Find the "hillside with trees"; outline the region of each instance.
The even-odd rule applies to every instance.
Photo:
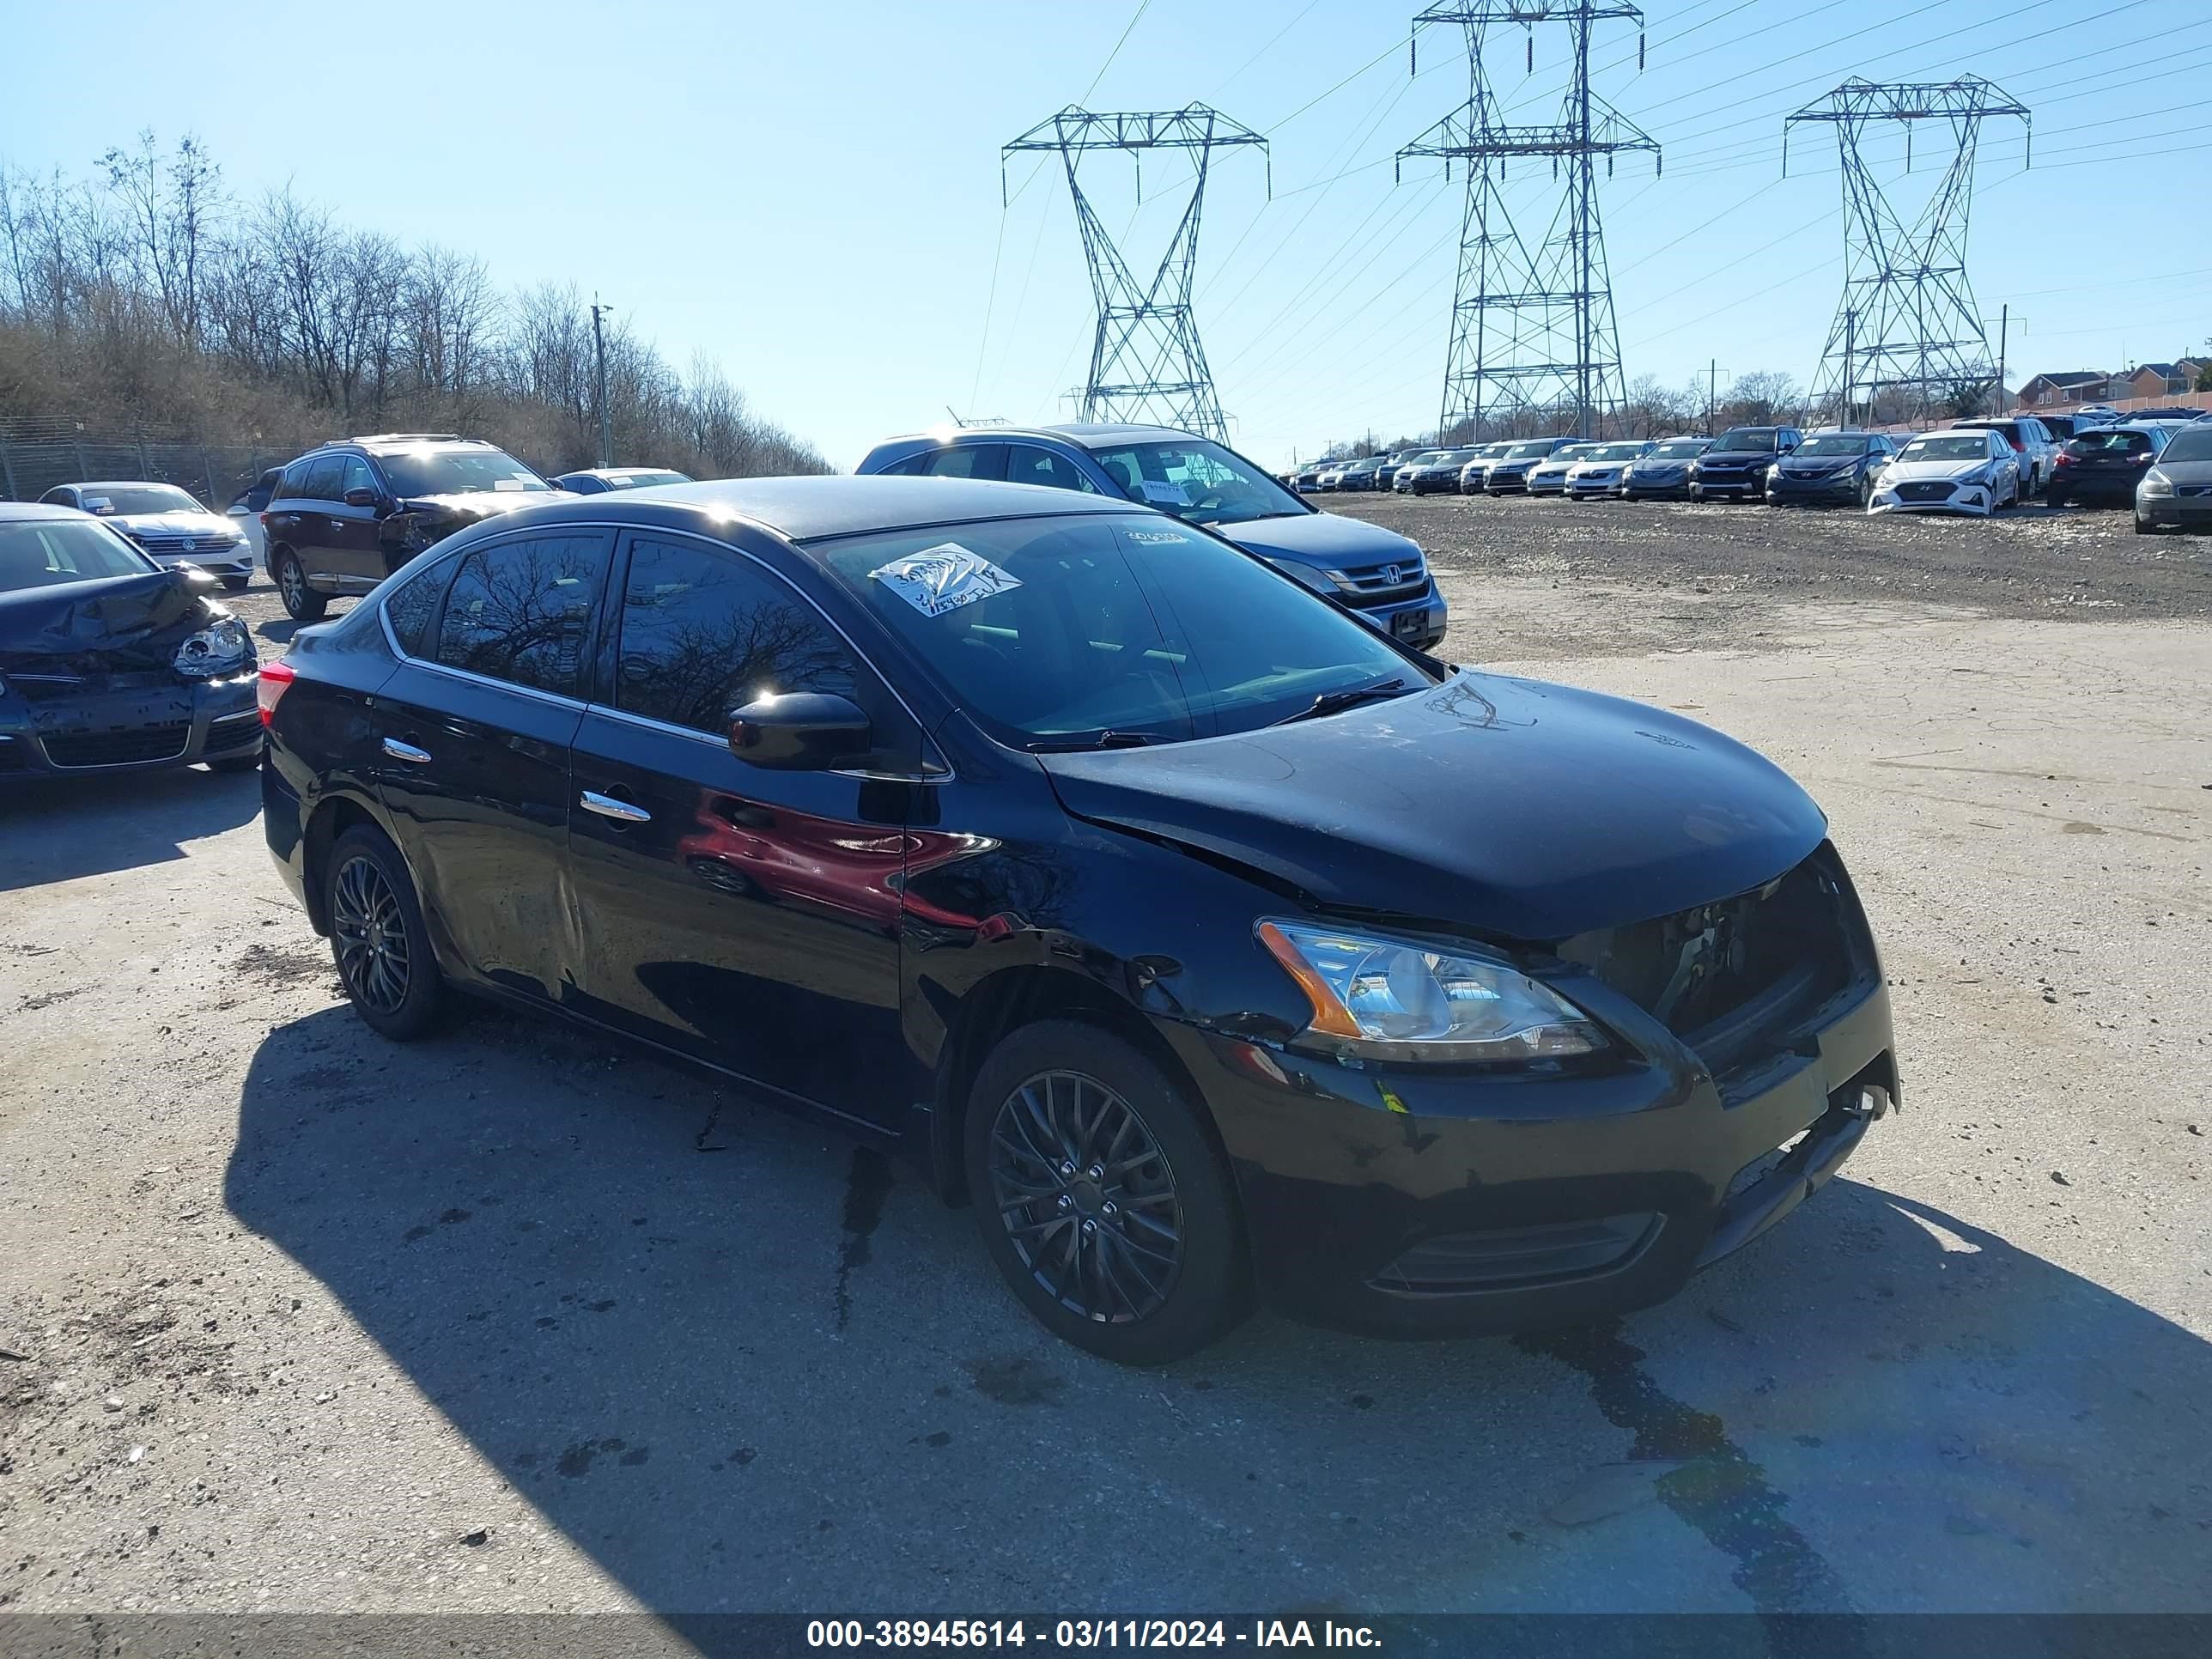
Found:
[[[594,345],[588,304],[573,284],[505,289],[476,256],[356,227],[285,187],[245,202],[229,191],[218,162],[190,136],[163,149],[150,131],[100,157],[92,175],[34,174],[0,159],[0,420],[66,420],[107,434],[152,433],[201,444],[302,447],[343,432],[445,429],[491,440],[548,472],[597,464],[599,444]],[[611,323],[606,337],[609,409],[617,460],[672,465],[701,477],[828,471],[820,453],[756,413],[715,362],[700,356],[681,374],[623,324]]]

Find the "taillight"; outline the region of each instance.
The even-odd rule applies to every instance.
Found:
[[[295,672],[287,660],[281,659],[260,665],[257,686],[257,699],[261,723],[265,728],[270,725],[279,700],[295,678]]]
[[[2076,465],[2076,458],[2069,453],[2061,451],[2055,459],[2055,465]]]

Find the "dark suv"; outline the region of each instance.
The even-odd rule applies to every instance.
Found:
[[[367,593],[393,572],[449,533],[472,523],[564,494],[493,445],[447,434],[387,434],[332,441],[303,455],[285,467],[264,511],[267,569],[293,619],[314,622],[324,615],[331,597]]]
[[[1723,434],[1705,453],[1689,464],[1689,490],[1692,501],[1744,500],[1764,497],[1769,472],[1780,458],[1794,452],[1803,439],[1798,428],[1774,426],[1734,427]]]

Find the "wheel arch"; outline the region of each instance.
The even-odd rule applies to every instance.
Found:
[[[327,937],[331,927],[326,902],[327,869],[330,853],[338,838],[353,828],[365,824],[392,839],[390,830],[379,814],[362,798],[349,794],[331,794],[319,801],[309,817],[302,839],[302,876],[307,915],[317,934]]]
[[[1230,1163],[1210,1106],[1173,1047],[1139,1009],[1084,973],[1029,963],[1000,969],[975,983],[963,997],[936,1063],[929,1119],[928,1164],[933,1185],[946,1203],[964,1204],[968,1197],[961,1148],[969,1093],[984,1061],[1000,1042],[1018,1029],[1048,1019],[1066,1019],[1091,1024],[1121,1038],[1158,1066],[1191,1103],[1226,1168]]]

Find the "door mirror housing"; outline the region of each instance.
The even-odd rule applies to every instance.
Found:
[[[760,697],[731,712],[728,744],[736,757],[758,768],[782,770],[828,770],[854,763],[870,751],[872,733],[868,716],[848,697],[823,693],[782,693]]]
[[[356,487],[344,492],[343,498],[343,503],[350,507],[376,507],[380,502],[376,490],[367,487]]]

